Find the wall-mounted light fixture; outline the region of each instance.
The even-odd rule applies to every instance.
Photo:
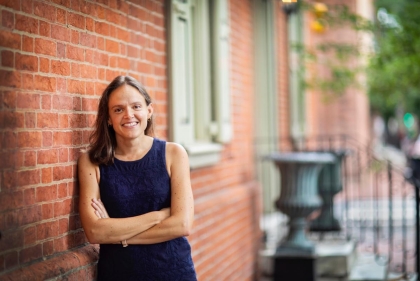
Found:
[[[298,11],[298,0],[282,0],[282,8],[286,15],[289,15]]]

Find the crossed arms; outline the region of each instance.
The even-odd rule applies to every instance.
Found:
[[[183,236],[189,236],[192,227],[194,214],[194,206],[190,180],[188,156],[185,150],[178,144],[167,142],[166,149],[166,161],[167,169],[171,179],[171,204],[170,211],[168,208],[152,212],[137,216],[125,218],[109,218],[103,205],[100,200],[99,183],[100,178],[99,171],[99,167],[90,161],[87,153],[82,154],[78,162],[78,174],[80,190],[80,200],[79,209],[82,225],[85,231],[88,241],[95,244],[111,244],[120,242],[126,240],[128,244],[152,244],[166,241]]]

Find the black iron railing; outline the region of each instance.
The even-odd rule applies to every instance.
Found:
[[[261,159],[261,154],[268,152],[260,150],[259,146],[278,147],[278,151],[333,151],[345,150],[349,151],[342,160],[342,191],[334,197],[334,207],[335,215],[341,225],[341,230],[334,229],[330,232],[349,240],[356,240],[358,244],[358,252],[374,254],[376,262],[381,265],[386,265],[390,271],[408,280],[414,276],[419,277],[419,201],[420,179],[420,161],[410,161],[411,165],[406,164],[404,155],[399,150],[380,147],[379,152],[377,147],[362,145],[349,136],[322,136],[314,138],[302,139],[297,142],[286,139],[256,139],[257,162]],[[411,166],[413,173],[407,173]]]

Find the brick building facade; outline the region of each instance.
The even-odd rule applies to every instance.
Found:
[[[145,85],[154,103],[157,137],[177,141],[174,135],[173,113],[175,100],[172,75],[176,70],[171,61],[170,49],[174,47],[168,25],[171,15],[169,9],[178,0],[0,0],[0,160],[0,280],[43,280],[55,278],[69,280],[94,280],[99,246],[87,244],[78,215],[78,191],[76,162],[82,148],[86,146],[96,112],[98,99],[106,85],[119,74],[134,76]],[[261,188],[255,166],[255,135],[260,125],[255,104],[260,99],[255,65],[256,37],[259,31],[255,27],[257,5],[271,11],[273,38],[273,50],[275,54],[273,80],[277,101],[275,107],[278,135],[282,137],[290,136],[290,109],[287,36],[287,17],[282,10],[280,1],[227,0],[226,4],[229,26],[229,50],[228,55],[229,137],[221,136],[222,141],[214,141],[218,136],[209,138],[210,145],[217,148],[217,160],[192,167],[191,176],[195,202],[195,224],[189,239],[199,280],[253,280],[257,275],[257,253],[260,243],[259,217],[261,213]],[[360,124],[367,124],[368,118],[365,98],[350,98],[355,104],[348,116],[358,115]],[[310,113],[311,132],[320,132],[320,123],[316,103],[306,103]],[[346,125],[340,128],[347,132],[354,129],[354,118],[345,119]],[[358,131],[366,138],[367,125]],[[192,155],[193,151],[186,142],[187,151]],[[343,114],[342,107],[335,114]],[[342,101],[344,107],[349,101]]]

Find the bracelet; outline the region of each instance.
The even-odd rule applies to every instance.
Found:
[[[124,241],[121,241],[121,243],[123,247],[127,247],[128,245],[126,240],[122,240]]]

